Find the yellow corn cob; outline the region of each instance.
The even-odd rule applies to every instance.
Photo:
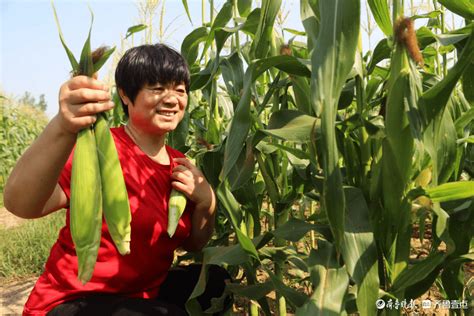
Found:
[[[113,138],[107,123],[102,115],[99,115],[94,127],[100,168],[100,172],[102,183],[102,202],[104,215],[108,228],[110,234],[120,254],[123,255],[130,253],[131,227],[130,229],[131,216],[127,191],[119,159]]]
[[[78,133],[72,166],[71,185],[70,214],[70,223],[71,235],[75,246],[78,259],[78,279],[84,284],[90,280],[98,254],[98,250],[100,243],[102,223],[102,211],[101,184],[95,137],[92,129],[86,128]]]
[[[169,236],[172,237],[176,230],[179,220],[185,209],[187,201],[185,196],[182,192],[172,189],[168,205],[168,224],[167,231]]]

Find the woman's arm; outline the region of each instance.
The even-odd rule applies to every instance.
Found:
[[[50,122],[39,136],[20,158],[11,173],[4,189],[4,203],[6,208],[15,215],[25,218],[38,218],[66,206],[67,199],[64,193],[57,183],[61,172],[75,144],[77,132],[82,129],[91,125],[96,119],[95,114],[113,107],[107,88],[97,80],[82,76],[73,78],[61,86],[59,97],[59,112]]]
[[[172,176],[173,181],[172,184],[174,188],[184,193],[189,199],[195,203],[195,208],[192,214],[191,221],[192,225],[190,235],[183,244],[183,248],[188,251],[199,251],[206,245],[213,233],[215,220],[216,198],[214,193],[211,187],[200,170],[195,167],[190,161],[184,158],[175,158],[174,161],[180,165],[174,168]]]

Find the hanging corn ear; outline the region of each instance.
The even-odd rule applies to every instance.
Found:
[[[85,128],[78,133],[72,165],[70,214],[71,224],[71,235],[75,246],[78,259],[78,278],[84,284],[90,280],[97,258],[102,226],[102,211],[104,207],[107,211],[106,215],[110,233],[120,253],[125,254],[129,253],[130,233],[130,213],[127,193],[117,154],[110,131],[103,116],[99,115],[96,125],[90,128]],[[73,76],[82,75],[92,77],[112,54],[115,48],[108,49],[103,47],[91,53],[90,38],[93,19],[93,14],[91,10],[92,21],[87,38],[82,50],[79,64],[65,43],[53,3],[52,3],[54,15],[57,25],[61,42],[65,49],[73,69]]]
[[[123,255],[130,253],[131,227],[130,229],[131,216],[127,192],[123,176],[114,141],[106,121],[103,115],[99,115],[94,127],[100,168],[100,172],[102,183],[102,202],[104,215],[108,228],[110,234],[120,254]]]
[[[168,205],[168,226],[167,231],[170,237],[174,235],[180,218],[184,211],[186,206],[187,200],[185,196],[182,192],[172,189]]]
[[[102,221],[102,211],[101,190],[99,166],[96,150],[96,144],[92,128],[86,128],[78,135],[73,160],[71,182],[70,215],[70,226],[72,238],[75,246],[78,259],[78,278],[84,284],[89,281],[92,275],[95,263],[97,258],[101,235]]]

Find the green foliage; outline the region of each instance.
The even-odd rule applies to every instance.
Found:
[[[265,294],[275,289],[280,315],[284,315],[288,308],[300,315],[359,313],[365,315],[376,315],[375,302],[381,294],[400,299],[421,295],[438,279],[445,285],[451,299],[462,293],[463,287],[458,281],[449,281],[446,273],[455,273],[462,280],[462,263],[470,259],[468,241],[472,239],[472,187],[472,146],[472,100],[469,88],[473,75],[467,70],[472,64],[472,25],[439,34],[443,9],[417,15],[413,19],[429,19],[426,25],[412,31],[410,21],[398,22],[404,14],[401,0],[394,1],[392,14],[387,1],[367,1],[376,21],[387,37],[381,40],[372,53],[362,56],[359,34],[359,1],[301,0],[302,43],[293,38],[287,41],[273,29],[279,1],[264,1],[252,10],[248,0],[233,2],[234,26],[223,27],[230,14],[230,1],[225,3],[218,15],[227,17],[197,28],[188,35],[182,45],[182,52],[192,66],[189,118],[179,130],[190,132],[187,138],[180,137],[180,148],[186,148],[215,187],[220,204],[215,237],[212,246],[204,250],[204,263],[221,262],[242,268],[247,284],[229,286],[228,291],[256,300],[264,313],[270,314]],[[431,253],[426,259],[414,261],[409,259],[411,230],[419,224],[423,233],[425,219],[432,222]],[[206,266],[188,306],[190,312],[201,314],[195,300],[205,285]],[[467,17],[469,8],[467,2],[440,1],[446,8]],[[454,48],[458,57],[445,75],[437,55],[452,54]],[[425,58],[425,64],[422,69],[412,59],[416,49],[413,43],[415,33]],[[312,286],[309,296],[294,292],[288,285],[303,280]],[[259,269],[268,275],[264,281],[257,280],[255,272]],[[294,252],[294,246],[309,243],[310,247],[298,252]],[[453,231],[453,222],[466,228],[463,232]],[[298,280],[290,270],[307,277]],[[256,315],[255,305],[250,304],[249,313]],[[446,244],[446,250],[436,249],[440,243]],[[321,279],[334,281],[322,284]],[[174,142],[177,134],[169,138]]]
[[[0,278],[11,277],[18,277],[30,275],[38,275],[43,272],[45,262],[49,255],[52,246],[58,237],[59,229],[65,225],[65,211],[59,211],[45,217],[35,220],[30,220],[16,227],[6,229],[0,227],[0,238],[2,241],[0,244]]]
[[[0,128],[0,192],[2,191],[9,174],[14,165],[21,155],[45,127],[48,120],[44,112],[39,109],[28,104],[22,104],[8,98],[2,98],[0,101],[0,119],[1,117]]]

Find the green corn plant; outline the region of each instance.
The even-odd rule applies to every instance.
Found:
[[[0,127],[0,154],[2,162],[0,165],[0,192],[2,192],[7,178],[16,162],[27,147],[34,141],[41,131],[46,126],[47,120],[45,113],[36,108],[26,104],[22,104],[10,98],[1,96],[0,99]]]
[[[113,139],[104,116],[99,113],[96,123],[92,126],[79,131],[74,152],[71,180],[71,198],[70,205],[71,227],[71,234],[75,245],[78,258],[78,278],[84,284],[89,281],[92,275],[97,257],[102,227],[102,213],[103,211],[112,238],[119,252],[123,255],[130,253],[130,225],[131,217],[128,200],[128,195]],[[61,42],[65,49],[73,69],[73,76],[82,75],[92,77],[102,66],[113,52],[115,48],[108,49],[102,48],[92,53],[90,45],[91,24],[88,36],[82,50],[79,63],[65,43],[59,23],[55,7],[52,2],[53,10],[58,29]],[[91,10],[92,22],[93,15]]]
[[[182,51],[191,68],[190,118],[186,125],[191,137],[180,139],[187,149],[199,156],[198,163],[216,191],[219,200],[217,236],[203,252],[203,268],[200,279],[187,305],[191,314],[210,313],[219,309],[201,311],[195,301],[205,288],[208,264],[222,263],[243,270],[245,283],[227,286],[228,291],[251,300],[248,311],[252,315],[271,314],[266,294],[276,292],[275,310],[284,315],[289,308],[298,315],[358,313],[362,315],[378,314],[375,303],[378,298],[406,299],[419,297],[435,283],[441,285],[449,299],[460,299],[463,294],[463,263],[469,261],[472,224],[472,182],[459,180],[469,176],[472,147],[469,141],[472,128],[472,94],[469,89],[472,78],[469,74],[472,58],[472,23],[463,28],[435,34],[433,20],[416,31],[407,27],[413,20],[436,17],[443,12],[432,12],[410,18],[403,17],[403,1],[394,1],[392,15],[388,0],[369,0],[368,4],[375,20],[386,36],[371,53],[363,54],[359,30],[359,1],[300,1],[301,15],[306,43],[288,42],[289,56],[279,56],[275,53],[281,40],[272,34],[274,9],[280,2],[261,2],[261,7],[253,8],[252,1],[225,1],[215,20],[192,31],[183,42]],[[431,251],[425,259],[409,258],[411,231],[418,224],[421,239],[429,224],[433,231]],[[455,45],[458,55],[453,67],[438,78],[436,58],[449,45]],[[464,10],[460,16],[468,17],[469,8],[452,1],[442,1],[448,10]],[[425,66],[417,65],[420,55],[413,54],[414,34],[417,38]],[[297,292],[290,285],[298,282],[309,285],[308,295]],[[219,96],[225,93],[232,104],[232,114],[224,114],[226,103]],[[302,202],[309,199],[318,206],[317,211],[307,209]],[[310,232],[314,237],[306,251],[300,250]],[[212,127],[216,107],[220,115],[219,128]],[[267,275],[264,282],[255,277],[258,269]],[[234,19],[232,27],[225,27],[230,15]],[[396,314],[400,311],[383,310],[380,314]],[[218,76],[223,79],[223,85],[215,84]],[[295,270],[306,277],[295,277]],[[409,33],[411,42],[404,42]],[[437,249],[445,243],[446,250]]]

